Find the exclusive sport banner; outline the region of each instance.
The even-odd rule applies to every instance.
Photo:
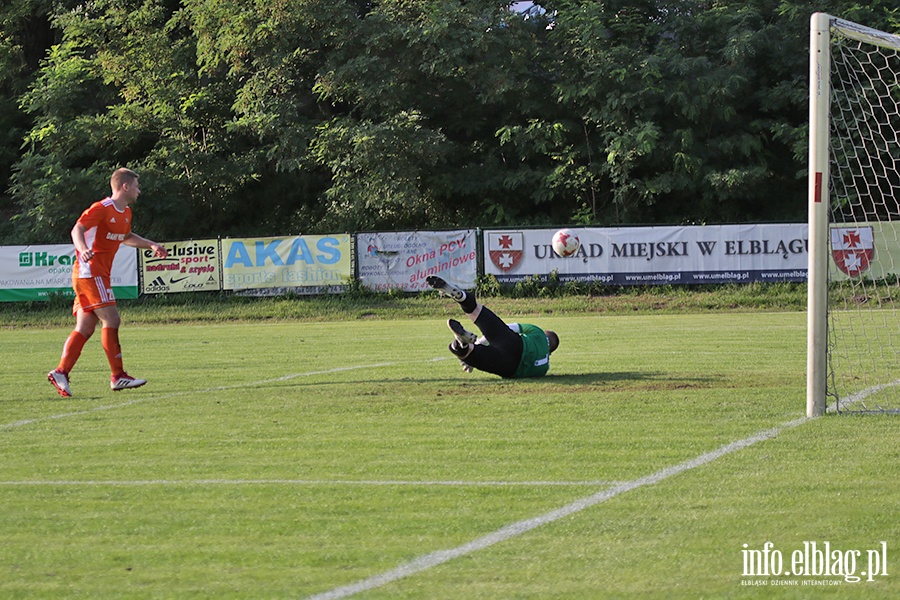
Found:
[[[163,244],[168,254],[166,258],[157,258],[152,250],[145,249],[139,250],[142,293],[149,294],[206,291],[217,291],[221,289],[221,266],[219,240],[215,239],[169,242]]]

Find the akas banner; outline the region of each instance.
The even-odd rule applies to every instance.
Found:
[[[223,289],[239,291],[246,290],[275,294],[290,290],[300,293],[335,293],[345,290],[352,276],[351,257],[351,242],[349,234],[317,235],[277,238],[261,238],[227,239],[221,241],[223,261]]]
[[[453,284],[464,289],[474,289],[477,276],[477,263],[476,236],[474,230],[455,230],[451,231],[434,231],[363,233],[357,235],[357,260],[359,281],[367,288],[379,291],[400,290],[408,292],[427,290],[426,277],[430,275],[438,275]]]
[[[48,245],[4,246],[0,247],[0,301],[19,301],[46,300],[53,295],[60,294],[74,298],[72,287],[72,271],[74,267],[75,255],[74,246],[69,245]],[[137,253],[135,248],[123,245],[119,249],[114,260],[111,276],[111,282],[116,299],[132,299],[138,297]]]

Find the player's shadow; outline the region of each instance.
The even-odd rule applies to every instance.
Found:
[[[544,387],[595,387],[599,389],[608,388],[686,389],[706,387],[722,379],[714,375],[703,377],[674,377],[669,373],[654,371],[628,371],[602,372],[568,374],[550,373],[542,377],[515,379],[506,379],[483,373],[471,375],[462,373],[457,377],[374,377],[363,379],[321,381],[300,377],[286,381],[273,382],[271,386],[304,388],[313,387],[397,385],[410,384],[422,385],[433,383],[438,384],[455,383],[467,388],[517,384]],[[259,387],[259,383],[251,383],[248,387]]]
[[[614,381],[639,381],[653,379],[659,379],[666,374],[659,372],[645,372],[625,371],[623,372],[599,372],[572,374],[549,373],[540,380],[551,381],[558,384],[563,383],[568,383],[578,385],[582,385],[600,383]]]
[[[666,387],[675,389],[682,388],[705,387],[715,382],[721,381],[721,377],[710,375],[699,377],[678,377],[666,372],[650,371],[637,372],[633,371],[622,371],[618,372],[598,372],[571,374],[550,373],[534,382],[545,382],[549,385],[566,386],[595,386],[624,385]]]

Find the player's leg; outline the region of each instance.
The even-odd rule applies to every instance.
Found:
[[[488,308],[479,303],[476,310],[469,316],[484,336],[490,345],[500,349],[514,357],[516,364],[521,357],[523,346],[521,336],[510,328],[505,322]]]
[[[512,377],[517,369],[519,361],[515,356],[501,348],[469,342],[456,337],[449,346],[449,351],[456,356],[468,371],[476,369],[504,377]]]
[[[119,340],[119,330],[121,319],[116,305],[112,304],[95,309],[95,314],[102,323],[101,334],[101,342],[109,364],[111,373],[110,386],[113,391],[139,387],[147,383],[145,379],[138,379],[130,376],[124,371],[121,346]]]
[[[512,377],[518,367],[523,348],[520,336],[509,328],[503,320],[476,300],[475,295],[456,287],[437,276],[428,276],[425,281],[434,289],[458,302],[463,310],[483,334],[489,344],[474,344],[475,334],[467,331],[456,321],[452,319],[448,321],[448,325],[454,333],[455,339],[450,346],[451,352],[459,358],[465,365],[503,377]]]
[[[124,371],[123,365],[121,348],[118,337],[118,330],[121,324],[121,319],[116,305],[110,305],[95,309],[94,313],[101,322],[101,342],[109,364],[111,375],[116,376]]]
[[[478,328],[491,345],[498,345],[520,355],[522,351],[522,340],[517,333],[511,330],[502,319],[478,301],[473,293],[463,290],[435,275],[430,275],[425,278],[426,283],[444,295],[457,301],[467,316]]]
[[[56,369],[48,373],[48,379],[61,396],[68,397],[72,395],[70,387],[69,374],[78,360],[87,341],[92,335],[99,320],[92,311],[85,311],[81,306],[92,306],[101,302],[98,291],[93,279],[76,279],[73,288],[76,296],[73,305],[73,313],[76,319],[76,325],[66,340],[59,363]]]
[[[68,337],[64,346],[60,362],[57,369],[66,373],[70,372],[79,358],[84,346],[93,333],[97,324],[99,321],[93,313],[79,310],[76,314],[76,323],[75,327]]]
[[[469,346],[468,353],[459,360],[470,367],[506,378],[512,377],[517,369],[521,354],[515,355],[499,347],[491,345],[474,344]]]
[[[477,302],[474,294],[461,289],[451,284],[438,276],[427,276],[426,283],[431,287],[437,290],[443,295],[449,297],[459,303],[464,312],[468,314],[475,310]]]
[[[492,343],[490,332],[493,336],[499,338],[507,334],[503,331],[509,329],[502,320],[478,302],[474,294],[461,289],[451,284],[438,276],[427,276],[426,283],[431,287],[437,290],[442,294],[458,302],[465,313],[479,328],[488,340]],[[484,318],[480,318],[484,310],[488,310]]]
[[[460,322],[454,319],[448,319],[447,324],[449,329],[453,332],[455,339],[458,343],[459,346],[464,347],[467,345],[474,344],[478,340],[478,336],[474,333],[467,330],[465,328]]]

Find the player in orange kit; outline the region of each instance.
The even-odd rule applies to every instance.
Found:
[[[121,244],[139,248],[152,249],[157,257],[165,258],[168,251],[161,245],[131,232],[131,205],[136,201],[140,193],[137,173],[121,167],[113,173],[110,182],[112,193],[109,197],[93,204],[80,216],[71,232],[77,258],[73,273],[73,286],[75,293],[73,312],[76,318],[75,328],[66,340],[59,366],[48,374],[48,379],[62,396],[70,398],[69,374],[79,357],[85,344],[94,332],[98,323],[102,323],[101,342],[111,369],[110,387],[114,391],[139,387],[145,384],[146,380],[131,377],[124,371],[118,331],[121,322],[111,284],[111,272],[114,258]]]

